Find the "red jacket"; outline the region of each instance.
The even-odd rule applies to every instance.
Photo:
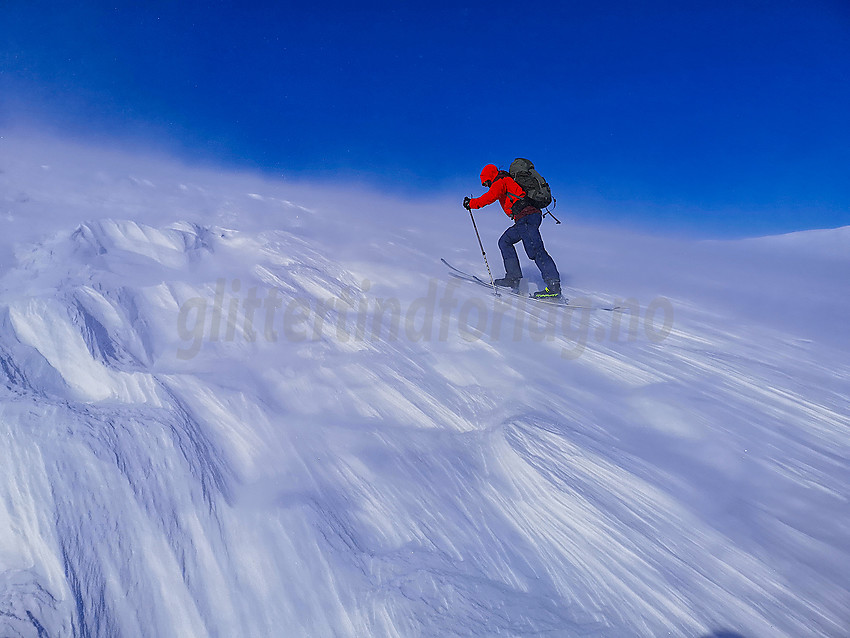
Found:
[[[471,199],[469,203],[470,208],[477,209],[493,203],[498,199],[503,209],[508,216],[513,215],[512,207],[517,200],[525,196],[525,192],[519,184],[512,178],[508,175],[496,177],[487,193],[477,198]]]

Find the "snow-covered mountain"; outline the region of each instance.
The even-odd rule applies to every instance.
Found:
[[[561,205],[562,226],[545,221],[544,237],[572,297],[587,305],[621,304],[623,312],[560,308],[502,296],[449,276],[440,256],[469,271],[485,272],[468,214],[453,200],[403,201],[353,187],[305,184],[182,166],[170,160],[10,135],[0,141],[0,431],[5,450],[0,468],[0,637],[233,636],[738,636],[751,637],[850,636],[850,429],[850,340],[847,329],[850,240],[847,229],[747,241],[701,242],[649,237],[580,225],[581,213]],[[500,211],[485,209],[476,216],[491,264],[498,271],[497,238],[508,222]],[[531,290],[539,283],[534,267],[523,260]]]

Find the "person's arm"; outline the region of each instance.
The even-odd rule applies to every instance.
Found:
[[[477,209],[493,203],[498,200],[503,193],[506,186],[504,179],[500,179],[493,183],[489,190],[481,196],[470,200],[469,205],[470,208]]]

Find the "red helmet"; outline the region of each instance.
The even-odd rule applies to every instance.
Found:
[[[490,186],[485,182],[492,182],[498,176],[499,170],[496,166],[492,164],[488,164],[482,169],[480,177],[482,186]]]

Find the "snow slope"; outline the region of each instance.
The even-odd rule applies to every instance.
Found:
[[[690,242],[581,227],[579,211],[562,210],[563,226],[545,222],[544,237],[574,298],[625,303],[628,312],[571,311],[491,295],[486,289],[450,278],[438,257],[479,273],[485,272],[467,213],[453,201],[406,202],[351,187],[327,188],[182,166],[164,159],[12,135],[0,140],[0,323],[0,430],[5,449],[0,475],[0,636],[695,636],[850,636],[850,528],[848,524],[850,345],[847,332],[850,238],[846,229],[734,242]],[[506,219],[487,208],[476,217],[493,267]],[[531,290],[539,283],[533,267],[523,260]]]

